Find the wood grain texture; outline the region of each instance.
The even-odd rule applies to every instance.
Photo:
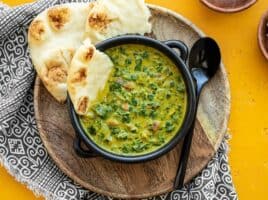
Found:
[[[171,191],[178,164],[180,153],[181,143],[169,153],[156,160],[140,164],[125,164],[109,161],[101,158],[84,159],[77,157],[73,149],[73,141],[75,133],[71,125],[68,113],[67,106],[57,103],[44,87],[38,77],[35,84],[34,98],[35,114],[40,135],[50,155],[60,169],[76,182],[88,189],[95,192],[119,198],[145,198],[165,193]],[[229,118],[230,104],[230,94],[228,81],[223,64],[220,70],[215,77],[206,87],[201,97],[200,102],[191,152],[186,177],[186,183],[199,173],[205,166],[214,154],[227,129],[227,123]],[[190,48],[194,42],[204,34],[188,21],[179,15],[168,10],[158,7],[150,5],[152,14],[153,33],[152,36],[160,40],[175,39],[183,40]]]
[[[244,10],[248,8],[257,2],[257,0],[201,0],[202,4],[203,3],[210,8],[216,11],[229,13],[234,12],[238,12]]]

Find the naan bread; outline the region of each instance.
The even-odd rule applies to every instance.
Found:
[[[31,58],[35,68],[39,76],[50,93],[60,102],[65,102],[67,95],[67,87],[66,82],[69,66],[75,51],[82,43],[84,39],[86,18],[90,9],[90,4],[81,4],[73,3],[71,4],[64,4],[50,8],[41,13],[34,19],[29,28],[28,36],[28,40]]]
[[[151,31],[151,26],[149,22],[150,12],[143,0],[99,0],[91,3],[72,3],[59,5],[48,9],[41,13],[34,19],[29,28],[28,36],[28,40],[31,58],[37,73],[50,93],[60,102],[65,102],[67,95],[67,86],[66,81],[68,74],[68,70],[73,56],[76,50],[86,38],[89,38],[93,44],[108,38],[119,35],[129,33],[135,34],[136,33],[143,34]]]
[[[139,34],[144,35],[142,34],[151,32],[151,24],[149,23],[149,19],[151,15],[149,10],[143,0],[99,0],[92,8],[90,11],[86,21],[86,34],[91,40],[93,44],[97,43],[108,38],[116,36],[130,33]]]
[[[70,97],[75,109],[78,114],[83,115],[87,114],[88,109],[93,101],[97,98],[98,94],[103,90],[108,79],[113,66],[113,64],[109,57],[105,54],[99,51],[91,44],[89,40],[86,40],[82,46],[77,50],[72,60],[69,70],[69,74],[67,79],[68,91]]]

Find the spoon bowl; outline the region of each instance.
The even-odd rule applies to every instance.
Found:
[[[197,41],[193,46],[190,52],[189,61],[189,68],[191,69],[198,68],[202,68],[210,78],[214,76],[218,69],[220,65],[221,57],[219,46],[217,44],[213,39],[206,37]]]

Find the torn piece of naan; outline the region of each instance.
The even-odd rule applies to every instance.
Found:
[[[99,92],[103,91],[113,67],[113,63],[107,55],[97,50],[94,45],[91,44],[89,40],[86,40],[82,46],[77,50],[72,60],[69,70],[69,74],[67,79],[68,93],[76,111],[80,115],[86,115],[89,108],[92,102],[97,99]]]
[[[145,0],[99,0],[96,4],[92,5],[92,9],[90,11],[86,21],[86,35],[90,38],[92,43],[95,44],[103,40],[116,36],[130,33],[143,35],[145,33],[151,33],[151,25],[149,19],[151,15],[149,10],[144,1]]]
[[[149,22],[150,12],[146,6],[144,0],[100,0],[89,3],[71,3],[58,5],[47,9],[38,15],[32,22],[29,28],[28,35],[28,41],[31,59],[38,74],[45,86],[54,98],[60,102],[65,102],[67,95],[67,88],[66,81],[70,64],[73,56],[76,50],[86,38],[89,38],[93,44],[111,37],[128,33],[131,34],[143,34],[151,31],[151,26]]]

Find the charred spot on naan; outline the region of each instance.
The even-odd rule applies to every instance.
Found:
[[[77,110],[79,114],[85,114],[87,111],[89,104],[89,98],[85,96],[84,96],[80,97],[80,98],[78,102],[78,106]]]
[[[95,52],[95,47],[91,46],[92,47],[84,47],[78,52],[78,56],[81,61],[85,64],[89,63],[93,57]]]
[[[89,27],[90,27],[94,29],[100,31],[104,31],[106,30],[108,26],[113,20],[109,18],[109,16],[103,11],[99,11],[101,12],[93,12],[89,14],[87,22],[88,22]]]
[[[54,30],[59,31],[70,19],[70,9],[66,7],[56,7],[48,10],[47,14],[49,23]]]
[[[50,60],[45,63],[46,67],[46,73],[45,77],[46,77],[48,81],[50,81],[58,83],[66,83],[67,77],[67,66],[65,62],[61,60],[51,59],[53,60]]]
[[[83,67],[84,68],[80,68],[77,72],[75,72],[72,79],[71,80],[72,83],[77,83],[86,84],[85,80],[86,81],[87,72],[87,68]]]
[[[89,47],[85,53],[84,59],[86,60],[84,61],[90,61],[92,58],[94,54],[95,50],[94,48],[90,47]]]
[[[34,20],[31,24],[29,28],[29,37],[30,35],[29,39],[34,39],[36,41],[43,41],[44,39],[45,31],[46,33],[44,22],[40,20]]]

